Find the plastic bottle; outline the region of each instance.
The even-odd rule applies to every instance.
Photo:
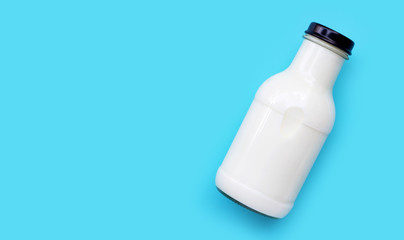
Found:
[[[317,23],[311,23],[305,33],[303,42],[292,63],[286,70],[273,76],[264,82],[259,89],[251,106],[225,158],[216,175],[216,187],[228,197],[246,207],[268,216],[279,218],[286,216],[292,208],[296,198],[316,158],[333,126],[335,117],[335,108],[332,93],[334,83],[344,62],[348,58],[354,45],[353,41],[333,30]]]

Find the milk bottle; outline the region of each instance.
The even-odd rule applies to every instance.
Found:
[[[334,124],[335,112],[332,90],[335,81],[344,62],[351,53],[354,42],[341,34],[320,24],[312,22],[305,32],[304,39],[302,44],[290,66],[284,71],[269,78],[259,88],[247,114],[222,164],[217,171],[216,180],[216,186],[224,194],[244,206],[265,215],[278,218],[286,216],[291,209],[298,194],[314,162]]]

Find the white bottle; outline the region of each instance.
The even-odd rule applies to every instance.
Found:
[[[334,124],[335,110],[332,92],[333,85],[345,60],[350,55],[354,44],[351,40],[335,31],[316,23],[311,23],[306,33],[302,44],[291,65],[284,71],[266,80],[259,89],[251,106],[225,158],[216,175],[216,187],[227,196],[246,207],[268,216],[279,218],[286,216],[293,206],[295,200],[313,164]]]

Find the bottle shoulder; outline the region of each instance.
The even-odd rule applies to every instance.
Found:
[[[327,89],[321,86],[316,85],[311,77],[298,72],[290,71],[288,69],[271,77],[262,84],[256,94],[256,99],[262,102],[273,109],[283,114],[290,108],[300,108],[304,113],[304,121],[308,126],[324,133],[329,133],[334,125],[335,115],[335,107],[331,89]]]

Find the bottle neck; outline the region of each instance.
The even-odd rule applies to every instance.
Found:
[[[327,88],[331,90],[345,60],[348,56],[345,52],[317,38],[310,35],[306,35],[304,40],[293,61],[289,67],[289,70],[296,71],[308,77],[306,80],[311,82],[313,84]]]

